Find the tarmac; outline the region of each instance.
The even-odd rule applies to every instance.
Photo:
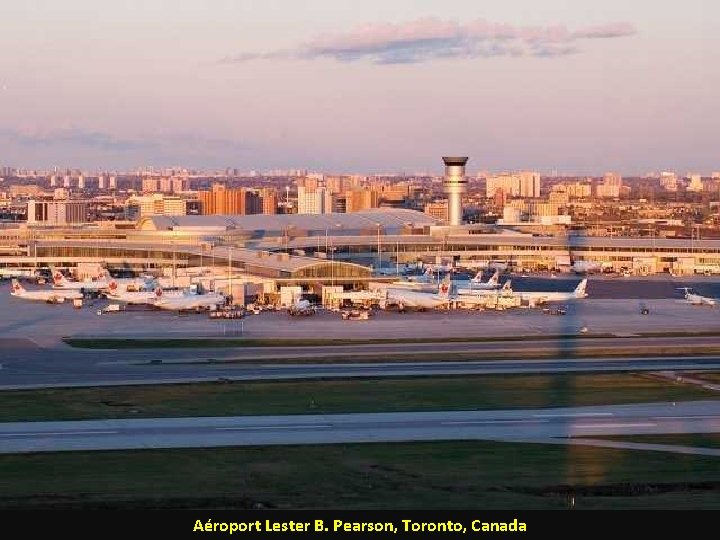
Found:
[[[558,304],[566,309],[566,315],[545,314],[542,308],[519,308],[502,311],[434,311],[405,313],[374,311],[369,320],[343,320],[340,313],[323,310],[312,316],[289,316],[286,311],[266,311],[237,320],[210,319],[206,313],[183,314],[138,307],[119,312],[98,315],[97,311],[109,304],[107,300],[88,301],[80,310],[68,303],[54,305],[10,297],[8,284],[4,283],[0,287],[0,347],[12,345],[8,340],[27,339],[40,347],[63,347],[62,337],[219,337],[352,339],[391,338],[447,338],[513,336],[573,335],[585,332],[593,334],[606,333],[624,336],[649,332],[697,332],[720,331],[720,307],[689,305],[679,294],[674,298],[595,298],[591,283],[589,298]],[[640,314],[643,307],[649,308],[649,315]],[[633,286],[638,291],[637,281]]]

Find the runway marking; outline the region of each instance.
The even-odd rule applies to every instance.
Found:
[[[571,427],[582,429],[607,428],[637,427],[654,427],[658,425],[655,423],[617,423],[609,424],[595,424],[575,425]]]
[[[120,433],[117,431],[67,431],[63,432],[28,432],[0,433],[0,437],[10,437],[33,436],[37,437],[40,436],[73,435],[87,435],[110,434],[115,434]]]
[[[615,413],[607,412],[590,412],[586,413],[576,413],[554,414],[534,414],[533,417],[542,418],[552,418],[575,417],[602,417],[613,416]]]
[[[720,419],[720,415],[689,415],[687,416],[656,416],[651,418],[658,419],[680,419],[684,420],[701,419]]]
[[[217,430],[236,431],[259,430],[271,430],[276,429],[280,430],[285,429],[316,429],[314,428],[328,429],[333,427],[332,425],[322,424],[309,424],[307,425],[276,426],[262,426],[240,427],[220,427],[214,428]]]
[[[479,420],[457,421],[449,421],[441,422],[441,425],[467,425],[478,424],[519,423],[543,423],[548,421],[539,419],[535,420],[529,419],[506,419],[504,420],[500,419],[498,420]]]

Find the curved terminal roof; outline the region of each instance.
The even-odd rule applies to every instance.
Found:
[[[386,233],[399,232],[405,227],[411,225],[415,227],[437,225],[438,221],[430,216],[420,212],[407,209],[379,208],[355,213],[252,215],[232,215],[146,216],[139,221],[137,227],[143,230],[165,231],[170,230],[225,230],[236,229],[248,231],[262,232],[262,236],[283,235],[289,230],[309,232],[313,231],[338,235],[350,234],[374,230],[379,226]]]

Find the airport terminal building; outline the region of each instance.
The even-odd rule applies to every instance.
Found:
[[[664,272],[676,274],[720,273],[720,240],[534,235],[482,225],[442,226],[431,216],[413,210],[381,208],[352,214],[215,216],[148,216],[135,223],[88,224],[62,227],[10,226],[0,229],[0,268],[44,268],[51,265],[72,270],[87,264],[99,264],[111,270],[141,272],[213,267],[254,276],[266,283],[307,286],[314,283],[342,285],[348,288],[365,288],[368,282],[377,279],[374,269],[381,267],[391,269],[400,264],[454,262],[457,266],[482,267],[491,264],[507,265],[509,270],[526,271],[545,270],[570,271],[572,264],[579,261],[595,262],[607,269],[645,275]]]

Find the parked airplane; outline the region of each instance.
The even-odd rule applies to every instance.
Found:
[[[494,287],[489,286],[492,276],[489,281],[483,284],[484,286],[473,285],[468,289],[458,289],[458,295],[467,296],[486,296],[498,294],[500,291],[504,294],[512,294],[513,292],[511,286],[511,280],[506,281],[500,289],[499,284]]]
[[[432,268],[428,267],[422,275],[418,276],[408,276],[408,281],[416,283],[430,283],[434,281],[434,276]]]
[[[108,282],[108,286],[112,287],[114,282],[117,289],[123,288],[127,290],[128,288],[138,290],[153,290],[158,283],[158,281],[154,276],[146,275],[140,277],[124,278],[113,278],[107,269],[101,270],[96,279]]]
[[[457,295],[452,299],[457,301],[459,305],[470,306],[483,306],[487,304],[489,299],[493,297],[511,297],[515,294],[511,287],[511,280],[507,280],[501,289],[484,289],[474,290],[463,289],[459,290]]]
[[[682,287],[677,290],[683,290],[685,299],[689,303],[695,305],[707,305],[713,307],[717,305],[718,301],[717,299],[703,296],[692,292],[692,288],[686,287]]]
[[[499,282],[500,270],[496,269],[492,276],[484,284],[492,286],[493,289],[499,287]],[[483,284],[482,277],[483,272],[481,271],[476,274],[476,276],[470,281],[476,284]]]
[[[532,305],[550,302],[562,302],[586,298],[588,293],[586,291],[588,279],[583,278],[573,292],[515,292],[516,295],[520,296],[522,300],[526,301]]]
[[[127,288],[120,287],[113,281],[111,281],[106,293],[107,298],[113,300],[124,303],[138,305],[146,304],[149,305],[154,305],[159,298],[169,298],[180,297],[184,295],[184,291],[174,290],[169,291],[158,288],[152,289],[145,289],[137,291],[128,291]]]
[[[69,281],[60,271],[53,267],[51,267],[53,282],[53,287],[60,289],[81,290],[87,292],[108,292],[113,285],[116,290],[122,288],[126,289],[131,287],[137,290],[152,288],[154,278],[112,278],[106,268],[100,271],[93,281]]]
[[[499,279],[500,271],[498,268],[489,279],[485,282],[482,281],[482,271],[478,272],[475,277],[470,280],[471,285],[469,289],[464,289],[457,292],[463,294],[472,294],[473,291],[480,290],[496,289],[500,287]]]
[[[449,306],[451,299],[451,284],[448,280],[444,280],[439,285],[437,293],[427,292],[397,288],[388,288],[386,297],[383,303],[386,306],[391,305],[395,305],[402,311],[407,308],[424,309],[432,309]]]
[[[206,310],[215,309],[219,306],[224,305],[226,301],[226,297],[222,294],[213,292],[201,294],[196,294],[188,292],[178,295],[169,296],[165,294],[162,288],[158,287],[155,291],[157,298],[152,305],[161,309],[178,311],[193,310]]]
[[[14,278],[19,279],[30,279],[38,277],[37,271],[33,270],[18,269],[6,268],[0,268],[0,279],[10,279]]]
[[[12,278],[11,295],[15,297],[30,300],[43,301],[53,303],[61,303],[66,300],[83,299],[82,292],[67,290],[63,291],[50,289],[32,291],[28,291],[19,283],[17,279]]]
[[[69,281],[60,271],[53,267],[50,268],[52,274],[53,284],[52,286],[57,289],[82,291],[89,292],[100,292],[106,290],[109,284],[109,280],[102,278],[92,281]]]

